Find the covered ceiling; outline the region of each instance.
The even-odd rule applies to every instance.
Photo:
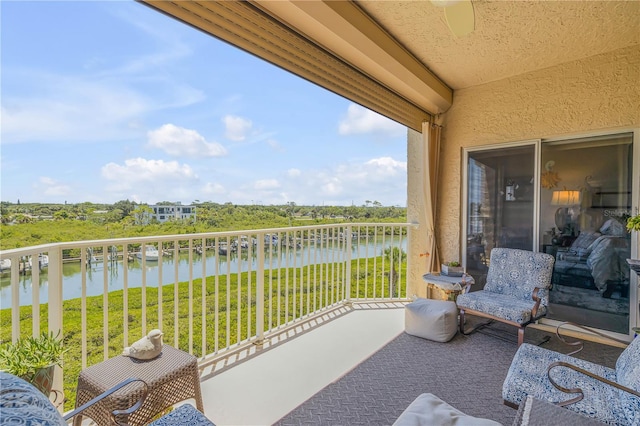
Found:
[[[538,1],[472,0],[476,28],[471,33],[457,38],[447,26],[444,5],[453,1],[414,0],[410,1],[384,0],[319,0],[185,1],[139,0],[158,10],[273,63],[298,75],[417,130],[424,119],[447,110],[452,104],[454,91],[546,68],[615,50],[640,44],[640,1]]]
[[[363,0],[356,3],[448,85],[454,90],[478,85],[635,45],[640,44],[640,1],[534,1],[472,0],[475,17],[475,31],[458,39],[450,32],[445,19],[444,8],[437,6],[429,0],[405,1]]]

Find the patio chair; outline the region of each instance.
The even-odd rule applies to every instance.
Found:
[[[126,410],[117,410],[113,412],[112,420],[114,424],[124,424],[117,421],[120,416],[132,413],[142,405],[145,399],[147,386],[144,381],[134,378],[127,379],[62,417],[53,404],[44,394],[29,383],[19,377],[0,371],[0,425],[29,424],[39,424],[67,426],[67,422],[95,404],[100,402],[112,394],[128,386],[142,386],[142,397]],[[207,418],[189,404],[185,404],[151,424],[155,426],[174,425],[188,425],[203,426],[214,425]]]
[[[483,290],[459,295],[456,302],[460,310],[459,321],[459,329],[462,334],[469,334],[479,327],[464,332],[465,314],[470,314],[495,320],[518,327],[518,347],[524,342],[524,330],[527,325],[546,315],[548,303],[548,294],[553,271],[554,257],[548,254],[509,248],[494,248],[491,252],[490,262],[487,278],[487,282]]]
[[[608,424],[623,425],[640,425],[640,338],[635,338],[618,357],[614,369],[573,357],[569,354],[564,354],[526,343],[519,347],[509,369],[503,385],[502,394],[505,405],[516,407],[524,402],[527,396],[547,401]],[[619,341],[588,328],[571,324],[612,340]],[[558,325],[556,333],[564,342],[559,329],[567,323]]]

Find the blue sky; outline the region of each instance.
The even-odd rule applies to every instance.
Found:
[[[363,205],[366,199],[388,205],[406,205],[406,128],[240,50],[134,2],[64,2],[1,1],[0,5],[1,27],[1,201],[72,203],[82,202],[111,203],[126,199],[152,204],[161,201],[201,201],[274,204],[293,202],[302,205]]]

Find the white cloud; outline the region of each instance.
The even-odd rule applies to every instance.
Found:
[[[226,191],[223,185],[222,185],[218,183],[215,183],[207,182],[202,189],[202,193],[209,195],[220,195],[225,193]]]
[[[189,201],[194,196],[189,189],[197,185],[198,177],[190,166],[186,164],[181,164],[176,161],[150,160],[142,158],[125,159],[124,164],[109,163],[103,166],[101,170],[102,177],[110,182],[105,189],[113,199],[135,199],[150,203],[165,200],[180,200]]]
[[[215,142],[207,142],[204,137],[194,130],[187,129],[170,124],[165,124],[159,128],[148,132],[148,146],[160,149],[173,156],[202,157],[213,157],[222,156],[227,153],[226,149],[221,145]]]
[[[365,169],[370,173],[374,174],[378,178],[402,175],[402,177],[406,178],[407,164],[406,162],[397,161],[390,157],[381,157],[367,161],[364,165]]]
[[[292,201],[298,204],[314,205],[347,205],[353,203],[361,205],[367,200],[376,200],[385,205],[406,205],[406,162],[396,160],[390,157],[381,157],[359,162],[354,161],[340,164],[321,169],[310,169],[304,170],[292,168],[281,173],[282,179],[264,177],[252,184],[238,185],[228,195],[235,203],[251,203],[253,199],[265,204],[281,204]]]
[[[94,75],[72,76],[62,76],[35,71],[21,70],[24,79],[29,81],[32,85],[30,94],[15,94],[8,91],[3,95],[1,112],[2,120],[2,143],[16,143],[34,141],[63,142],[83,142],[128,140],[139,137],[142,129],[136,123],[154,111],[190,105],[201,101],[204,97],[201,92],[184,85],[164,80],[156,83],[164,89],[144,92],[135,85],[135,78],[98,78]],[[14,70],[4,71],[7,81],[15,81],[17,77],[8,77],[18,73]]]
[[[260,179],[262,180],[257,180],[254,184],[254,189],[259,190],[272,190],[276,189],[280,187],[280,184],[277,179]]]
[[[236,141],[243,141],[247,138],[247,133],[251,130],[252,126],[252,122],[249,120],[238,116],[226,115],[222,120],[225,126],[225,137],[231,140]]]
[[[70,186],[59,182],[49,177],[43,177],[45,176],[39,178],[37,182],[33,186],[34,189],[43,195],[48,196],[65,196],[70,195],[72,191]]]
[[[383,133],[390,136],[401,136],[406,132],[406,128],[402,125],[391,120],[379,114],[353,103],[348,106],[346,117],[341,120],[339,124],[339,135],[345,135],[375,133]]]
[[[285,152],[285,150],[283,146],[277,141],[273,139],[268,139],[267,141],[267,145],[271,147],[274,150],[280,152]]]

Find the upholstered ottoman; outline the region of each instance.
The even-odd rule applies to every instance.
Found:
[[[502,426],[501,424],[492,420],[470,416],[458,410],[440,399],[436,396],[429,393],[425,393],[418,396],[404,411],[392,426],[458,426],[462,425],[485,426]]]
[[[458,311],[455,302],[419,298],[405,306],[405,332],[411,335],[439,342],[446,342],[452,339],[455,335],[457,331]]]

